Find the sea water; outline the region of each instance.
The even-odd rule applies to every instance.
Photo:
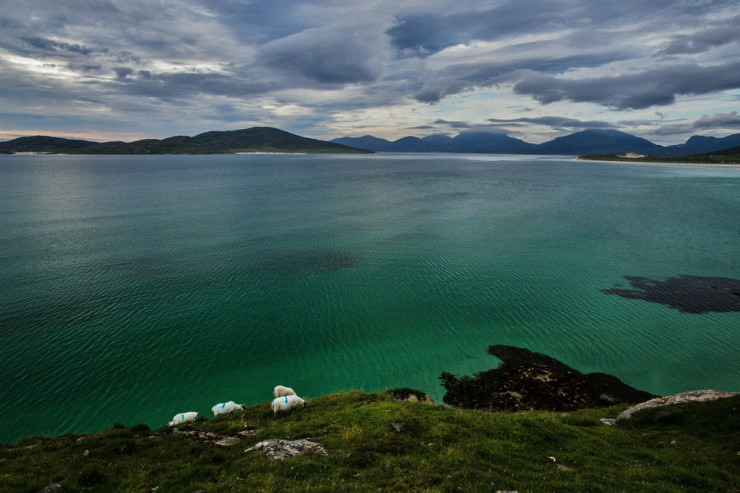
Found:
[[[625,275],[660,280],[682,275],[740,278],[740,169],[708,169],[581,162],[552,156],[375,155],[61,156],[44,155],[0,156],[0,443],[35,435],[99,431],[115,423],[164,426],[175,413],[195,410],[206,416],[214,403],[232,400],[249,404],[269,401],[274,384],[289,385],[307,399],[342,390],[378,391],[401,386],[421,389],[440,402],[444,392],[437,377],[445,371],[461,375],[496,367],[498,361],[485,352],[490,344],[514,345],[550,355],[583,372],[606,372],[637,388],[660,394],[703,388],[740,391],[740,312],[684,313],[671,306],[607,294],[610,289],[630,286]]]

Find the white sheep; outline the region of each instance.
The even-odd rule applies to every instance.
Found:
[[[175,415],[172,420],[168,424],[168,426],[174,426],[183,423],[195,422],[198,417],[198,412],[186,412],[184,413],[180,413]]]
[[[280,385],[278,385],[274,387],[274,398],[290,395],[296,395],[295,391],[291,388]]]
[[[271,406],[275,417],[278,412],[284,412],[291,411],[295,408],[300,406],[305,408],[306,404],[305,401],[301,398],[296,395],[288,395],[284,396],[278,397],[273,400]]]
[[[229,402],[219,403],[213,406],[211,409],[214,415],[214,417],[223,414],[228,414],[234,411],[241,410],[246,410],[246,406],[243,404],[238,404],[233,401],[227,401]]]

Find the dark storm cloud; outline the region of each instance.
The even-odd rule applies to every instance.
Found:
[[[733,42],[740,41],[740,16],[734,16],[736,17],[714,24],[711,28],[702,30],[691,34],[685,34],[677,35],[660,50],[656,55],[670,55],[703,53],[715,47],[722,46]]]
[[[258,55],[259,61],[279,71],[302,76],[309,79],[328,84],[370,82],[377,80],[382,75],[388,52],[385,37],[371,26],[347,26],[309,29],[269,43],[263,46]]]
[[[398,15],[398,24],[388,31],[394,46],[403,51],[423,55],[434,53],[451,46],[468,42],[472,39],[481,40],[495,40],[522,33],[547,31],[564,27],[579,21],[572,8],[562,3],[544,0],[534,0],[527,2],[526,8],[518,1],[510,1],[500,2],[494,8],[471,8],[461,11],[448,13],[441,9],[415,13],[402,14]],[[598,14],[601,10],[593,7],[593,13]]]
[[[426,9],[397,13],[398,24],[388,31],[394,46],[403,52],[427,55],[457,44],[466,43],[472,39],[481,40],[494,40],[529,33],[548,32],[563,29],[584,29],[593,34],[595,26],[604,27],[598,36],[572,36],[568,41],[577,44],[579,38],[590,47],[596,38],[604,38],[612,28],[653,19],[664,24],[674,22],[680,23],[685,18],[689,26],[695,19],[724,5],[732,5],[732,0],[690,3],[678,9],[675,0],[654,0],[648,3],[641,0],[625,0],[617,2],[592,2],[537,0],[529,0],[524,4],[518,0],[505,0],[492,7],[473,6],[460,8],[460,1],[441,7],[433,3]]]
[[[740,88],[740,60],[722,65],[702,66],[692,64],[676,65],[637,73],[573,80],[532,73],[526,76],[514,86],[516,93],[530,95],[543,104],[566,100],[576,102],[588,102],[600,104],[616,109],[638,109],[658,105],[667,105],[673,103],[677,95],[705,94],[715,91]]]
[[[435,103],[448,96],[471,90],[477,87],[487,87],[517,79],[519,71],[526,70],[538,73],[559,73],[571,68],[597,67],[609,62],[626,59],[628,55],[622,52],[611,52],[609,53],[591,54],[549,58],[526,58],[507,63],[501,63],[495,60],[486,61],[475,64],[465,64],[453,65],[424,83],[422,87],[414,96],[419,102]]]

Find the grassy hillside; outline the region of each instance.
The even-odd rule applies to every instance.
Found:
[[[513,413],[494,413],[399,401],[388,393],[372,394],[348,392],[310,400],[307,407],[274,419],[267,402],[235,414],[168,429],[151,430],[143,425],[128,427],[117,425],[101,434],[27,439],[13,446],[0,445],[0,492],[35,492],[57,482],[65,492],[90,491],[186,492],[203,491],[365,491],[486,492],[500,490],[539,491],[663,491],[737,491],[740,486],[740,397],[702,403],[686,404],[645,411],[628,421],[619,421],[615,427],[602,424],[599,418],[613,418],[628,405],[563,413],[532,411]],[[294,439],[311,437],[325,445],[329,455],[308,454],[273,463],[258,451],[244,452],[259,441],[272,438]],[[229,448],[193,436],[195,430],[231,437],[244,429],[257,431]]]

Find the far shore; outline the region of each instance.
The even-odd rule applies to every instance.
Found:
[[[681,162],[659,161],[618,160],[606,160],[586,159],[578,157],[572,158],[577,161],[600,163],[623,164],[650,166],[663,166],[682,167],[705,168],[735,168],[740,169],[740,164],[736,163],[695,163]]]

